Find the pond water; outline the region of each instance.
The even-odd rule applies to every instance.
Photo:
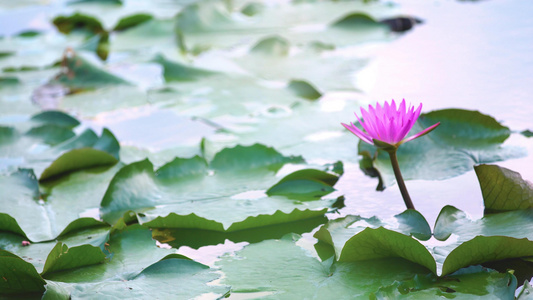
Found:
[[[533,128],[533,105],[529,98],[533,91],[533,20],[528,14],[533,8],[533,2],[516,0],[501,1],[403,1],[397,6],[403,14],[424,19],[423,24],[417,26],[390,43],[369,44],[365,50],[372,58],[367,66],[355,74],[355,80],[367,99],[387,100],[404,98],[414,102],[423,102],[425,111],[448,108],[460,108],[479,111],[492,116],[515,132]],[[449,179],[436,181],[410,180],[406,184],[417,209],[425,216],[432,227],[443,205],[452,205],[466,212],[474,219],[483,217],[483,201],[475,171]],[[346,199],[344,208],[335,217],[352,214],[370,217],[374,215],[386,220],[405,209],[398,187],[394,185],[381,192],[376,191],[377,180],[366,176],[361,172],[358,165],[345,163],[345,174],[337,184],[335,195],[344,195]],[[187,249],[180,251],[205,263],[213,263],[218,255],[224,252],[221,248],[234,251],[240,246],[231,243],[220,247],[204,247],[199,250]],[[525,179],[533,179],[533,155],[496,163],[520,173]],[[528,153],[533,153],[533,143],[531,139],[514,133],[505,144],[526,148]],[[304,234],[310,244],[313,239],[310,234]],[[344,107],[357,112],[358,107]]]
[[[406,99],[423,102],[425,111],[448,108],[460,108],[480,111],[492,116],[515,132],[533,128],[533,105],[529,98],[533,91],[533,19],[527,15],[533,10],[533,2],[511,0],[506,1],[401,1],[400,7],[403,13],[421,18],[424,22],[398,39],[379,47],[368,67],[356,75],[364,91],[371,99]],[[482,216],[482,203],[481,192],[476,188],[477,178],[473,171],[458,177],[443,181],[407,181],[408,187],[417,206],[431,223],[442,206],[448,204],[453,205],[469,213],[475,218]],[[533,179],[533,157],[529,155],[524,158],[497,163],[518,172],[526,179]],[[506,143],[527,147],[528,153],[533,153],[531,140],[519,135],[513,135]],[[356,175],[348,174],[357,178],[347,179],[347,175],[341,182],[350,191],[347,181],[354,182],[365,181]],[[377,196],[400,198],[395,186],[382,194],[394,193],[397,195]],[[379,213],[381,209],[368,209]]]
[[[503,146],[520,148],[527,155],[494,163],[520,173],[526,179],[533,180],[533,139],[520,134],[524,130],[533,130],[533,105],[529,98],[533,91],[533,21],[529,14],[533,11],[533,2],[518,0],[484,1],[428,1],[407,0],[390,4],[399,14],[418,18],[424,21],[407,32],[358,45],[352,78],[358,90],[326,92],[318,101],[319,112],[345,112],[344,117],[359,109],[359,105],[405,98],[408,103],[424,103],[423,112],[451,108],[476,110],[493,117],[513,131]],[[235,95],[249,95],[247,90],[226,90],[225,82],[208,81],[204,88],[190,87],[184,82],[159,89],[165,82],[162,66],[151,61],[144,61],[148,54],[140,51],[137,57],[111,53],[109,59],[110,71],[134,83],[135,87],[103,89],[94,93],[69,95],[68,101],[63,101],[64,93],[47,93],[47,99],[34,99],[37,105],[23,106],[6,115],[0,114],[1,123],[17,124],[26,121],[29,115],[43,108],[61,108],[73,113],[83,122],[77,133],[89,127],[98,132],[108,127],[122,144],[121,161],[128,164],[148,155],[156,168],[178,156],[189,157],[199,154],[197,147],[204,137],[223,146],[236,142],[222,130],[226,127],[244,135],[258,122],[252,113],[243,117],[232,116],[231,111],[247,112],[252,111],[272,121],[294,113],[293,108],[285,103],[264,104],[231,102]],[[329,128],[319,128],[304,136],[304,141],[320,143],[343,138],[353,139],[352,148],[333,150],[344,153],[341,157],[353,157],[344,162],[344,173],[335,187],[336,191],[327,196],[345,198],[344,207],[326,216],[331,219],[349,215],[376,216],[385,221],[395,222],[394,215],[406,210],[397,185],[389,185],[382,191],[377,191],[378,180],[367,176],[359,169],[355,137],[347,137]],[[406,184],[415,205],[432,227],[443,206],[451,204],[475,219],[483,217],[483,199],[476,174],[473,170],[458,176],[443,180],[408,180]],[[58,0],[39,8],[30,6],[10,7],[0,13],[0,19],[10,26],[0,26],[0,35],[8,35],[31,29],[54,31],[48,20],[65,9]],[[178,252],[212,267],[221,255],[232,255],[249,243],[227,240],[223,243],[194,249],[186,246],[181,247]],[[215,50],[195,57],[196,67],[208,66],[210,70],[230,70],[236,74],[245,73],[239,64],[253,64],[254,60],[227,62],[249,49],[234,48],[225,57]],[[56,57],[66,43],[59,33],[46,41],[55,46],[48,57]],[[278,86],[284,88],[284,83],[268,80],[257,82],[238,82],[241,86],[256,88]],[[36,89],[44,93],[53,87],[45,85],[46,80],[35,75],[27,81]],[[230,198],[256,200],[265,196],[264,190],[251,190]],[[151,12],[160,17],[170,17],[165,5],[173,6],[172,1],[158,1],[160,8]],[[298,241],[300,246],[311,249],[316,241],[312,236],[316,228]],[[353,56],[352,49],[339,47],[333,55]],[[90,207],[81,216],[98,217],[99,208]],[[330,161],[315,157],[309,163],[318,165]],[[114,101],[118,96],[129,99],[130,103]],[[278,91],[258,96],[275,98]],[[246,299],[247,295],[232,295],[230,299]],[[307,61],[301,60],[294,67],[305,67]],[[21,98],[32,95],[32,91],[23,91]],[[294,31],[316,30],[309,26]],[[283,150],[299,149],[287,144]],[[216,115],[216,109],[229,113]],[[326,59],[325,68],[334,63]],[[86,59],[98,62],[94,55]],[[208,102],[211,96],[220,102]],[[279,137],[265,137],[266,142]],[[213,118],[196,117],[197,113]],[[171,247],[159,242],[160,248]],[[283,175],[293,170],[282,169]],[[265,295],[251,293],[250,297]],[[183,1],[184,6],[194,1]],[[350,122],[344,119],[335,122]]]

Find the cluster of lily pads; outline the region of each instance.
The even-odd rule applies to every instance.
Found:
[[[513,299],[520,287],[519,299],[528,299],[533,268],[533,214],[533,187],[517,173],[490,163],[525,156],[524,150],[503,144],[513,132],[493,118],[476,111],[445,109],[422,114],[413,128],[414,133],[440,121],[438,129],[399,148],[397,153],[405,178],[443,180],[475,170],[483,194],[486,216],[472,221],[466,213],[445,203],[433,227],[417,210],[406,210],[386,220],[366,215],[342,214],[344,206],[356,200],[345,196],[335,187],[345,172],[362,172],[377,178],[379,190],[395,183],[386,152],[366,143],[356,143],[339,123],[353,117],[352,111],[365,101],[348,78],[369,59],[354,53],[369,43],[383,43],[399,37],[382,20],[399,14],[396,7],[381,2],[349,1],[297,1],[282,3],[237,1],[58,1],[53,21],[56,31],[27,31],[1,38],[0,68],[0,297],[63,299],[85,297],[212,299],[235,296],[274,299],[425,299],[433,297]],[[123,141],[111,129],[94,129],[100,119],[136,119],[139,111],[171,112],[183,125],[179,131],[166,131],[167,123],[139,131],[138,135],[162,134],[167,143],[155,150],[150,143]],[[178,253],[178,249],[202,249],[236,242],[242,250],[229,250],[209,266]],[[334,98],[337,91],[351,93],[349,99]],[[354,48],[350,55],[337,50]]]

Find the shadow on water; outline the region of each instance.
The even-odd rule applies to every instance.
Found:
[[[325,223],[328,219],[324,216],[288,223],[232,232],[222,232],[193,229],[153,229],[153,238],[162,243],[165,243],[177,249],[184,245],[194,249],[206,246],[222,244],[227,240],[237,243],[241,242],[256,243],[270,239],[279,239],[289,233],[295,233],[300,234],[310,232],[315,228]]]

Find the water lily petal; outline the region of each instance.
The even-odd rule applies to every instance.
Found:
[[[373,107],[369,105],[369,111],[371,112],[368,112],[362,108],[361,109],[361,113],[364,120],[364,124],[358,119],[361,124],[365,130],[372,138],[376,138],[378,136],[377,132],[378,128],[375,125],[374,119],[375,119],[372,114],[373,112]]]
[[[365,142],[370,144],[377,145],[375,141],[396,146],[426,134],[438,126],[440,122],[408,138],[405,138],[420,115],[422,108],[422,103],[416,108],[410,104],[408,107],[404,98],[398,105],[393,98],[391,102],[385,101],[383,105],[377,103],[374,108],[371,104],[368,107],[368,111],[361,107],[361,113],[363,121],[355,114],[359,122],[363,128],[363,130],[356,127],[351,123],[351,126],[343,123],[341,124]]]
[[[430,132],[436,128],[436,127],[440,125],[440,122],[439,122],[435,124],[414,135],[406,139],[402,140],[399,144],[400,144],[413,140],[426,134]]]
[[[350,122],[351,126],[343,123],[341,123],[343,126],[358,137],[365,142],[369,143],[369,144],[373,145],[372,139],[358,128],[351,123]]]

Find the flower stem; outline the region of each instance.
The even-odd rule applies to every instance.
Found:
[[[396,179],[397,183],[399,187],[407,209],[415,209],[408,192],[404,181],[400,170],[395,150],[391,150],[393,151],[388,151],[390,158],[392,166]]]

